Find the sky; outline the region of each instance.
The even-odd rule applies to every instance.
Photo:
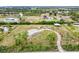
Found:
[[[79,6],[79,0],[0,0],[0,6]]]

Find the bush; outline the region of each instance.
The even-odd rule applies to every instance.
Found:
[[[29,51],[27,52],[31,51],[29,52],[33,51],[31,52],[36,51],[49,51],[47,50],[51,47],[47,46],[44,46],[40,44],[35,45],[37,44],[27,44],[25,48],[24,46],[21,51],[23,52],[26,51],[24,52]]]
[[[27,35],[28,37],[27,32],[20,32],[22,33],[18,33],[18,34],[14,36],[14,38],[16,41],[16,45],[21,45],[19,44],[24,45],[25,42],[26,44],[27,39]]]
[[[0,33],[0,40],[1,42],[4,38],[4,34],[2,33]]]
[[[7,52],[8,51],[8,47],[4,46],[0,46],[0,52]]]
[[[79,45],[78,45],[66,44],[68,45],[63,45],[63,48],[68,51],[79,51]]]

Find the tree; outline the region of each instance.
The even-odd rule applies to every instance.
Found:
[[[20,33],[19,33],[16,35],[14,37],[16,41],[16,45],[21,45],[19,44],[24,45],[27,41],[27,36],[28,38],[27,32],[22,32]]]
[[[49,33],[46,39],[50,41],[54,41],[56,39],[56,35],[54,33],[50,33],[50,35]]]
[[[49,36],[46,37],[46,40],[49,40],[50,44],[50,45],[53,49],[56,48],[55,41],[56,41],[56,37],[55,33],[51,33],[47,35]]]
[[[8,51],[8,47],[4,46],[0,46],[0,52],[3,52],[1,53],[6,52]]]
[[[72,11],[74,12],[70,12],[70,13],[72,20],[77,21],[79,21],[79,11]]]

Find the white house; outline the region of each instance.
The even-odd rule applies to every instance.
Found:
[[[5,21],[3,22],[8,23],[19,23],[20,22],[18,18],[7,18],[3,20]]]

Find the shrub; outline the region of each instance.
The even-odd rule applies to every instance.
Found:
[[[8,51],[8,47],[4,46],[0,46],[0,52],[7,52]]]
[[[0,40],[1,42],[4,38],[4,34],[2,33],[0,33]]]
[[[68,51],[79,51],[79,45],[78,45],[66,44],[68,45],[63,45],[63,48]]]
[[[19,33],[16,35],[14,37],[16,41],[16,45],[21,45],[19,44],[24,45],[22,44],[26,43],[27,39],[27,35],[28,37],[27,32],[22,32],[20,33]]]

